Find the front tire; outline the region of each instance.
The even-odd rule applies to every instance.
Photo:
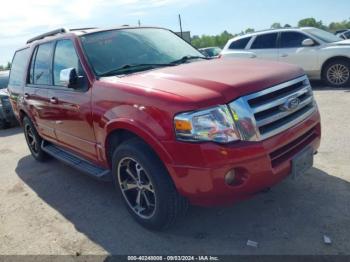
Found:
[[[128,210],[135,220],[143,226],[149,229],[156,230],[160,230],[165,229],[174,223],[177,218],[185,213],[188,205],[186,199],[179,195],[166,169],[163,164],[149,147],[142,141],[138,139],[132,139],[119,146],[115,151],[112,158],[114,180],[116,185],[121,191],[124,202]]]
[[[24,134],[30,151],[35,160],[40,161],[38,162],[43,162],[48,159],[48,157],[47,153],[43,151],[41,147],[42,139],[39,134],[38,134],[34,125],[31,120],[27,117],[24,117],[23,122],[23,124]]]
[[[335,87],[342,87],[349,86],[350,84],[350,62],[343,60],[339,59],[331,62],[326,65],[323,71],[323,75],[322,77],[325,83],[330,86]]]

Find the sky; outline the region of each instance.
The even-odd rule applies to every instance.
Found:
[[[137,25],[139,19],[142,25],[161,26],[179,32],[178,13],[182,16],[183,30],[191,31],[191,35],[218,34],[226,30],[232,33],[238,33],[248,28],[259,30],[268,28],[275,22],[279,22],[283,25],[287,23],[294,26],[302,18],[313,17],[327,24],[334,21],[341,21],[350,18],[350,0],[9,0],[0,4],[0,65],[12,60],[13,52],[22,46],[30,38],[44,32],[63,27],[69,28],[86,27],[109,27],[123,25]]]

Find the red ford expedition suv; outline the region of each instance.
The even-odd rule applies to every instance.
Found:
[[[26,140],[33,157],[40,161],[52,156],[100,180],[111,180],[121,192],[127,208],[135,219],[144,226],[154,229],[162,229],[168,226],[187,209],[188,204],[207,206],[229,204],[245,199],[274,185],[289,175],[304,173],[313,163],[313,156],[320,144],[320,118],[309,81],[302,70],[295,66],[271,62],[236,59],[209,59],[169,30],[149,27],[122,27],[105,30],[90,28],[69,30],[59,29],[30,39],[26,46],[16,52],[13,59],[9,83],[10,99],[16,115],[23,127]]]

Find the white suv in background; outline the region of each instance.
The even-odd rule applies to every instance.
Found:
[[[258,32],[237,37],[229,40],[221,53],[222,57],[238,57],[266,59],[295,64],[303,68],[312,80],[323,79],[328,85],[339,87],[346,86],[350,86],[350,40],[344,40],[328,32],[316,28],[309,27],[305,28],[297,28],[275,29]]]

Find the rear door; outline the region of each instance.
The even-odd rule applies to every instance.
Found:
[[[257,35],[253,41],[249,48],[249,51],[253,54],[254,58],[269,60],[277,61],[278,59],[278,49],[277,47],[278,33],[267,33],[265,34]]]
[[[76,52],[74,44],[70,39],[66,39],[57,41],[53,57],[53,85],[48,94],[50,101],[50,118],[55,124],[55,131],[57,139],[57,143],[76,152],[93,161],[96,157],[96,141],[92,124],[91,97],[91,90],[89,88],[87,79]],[[69,88],[61,84],[60,79],[60,73],[62,69],[75,68],[80,78],[79,84],[73,88]]]
[[[48,88],[50,88],[52,84],[51,69],[51,58],[54,46],[54,42],[49,42],[47,43],[41,44],[36,47],[33,53],[29,70],[29,75],[26,86],[24,88],[24,99],[32,119],[36,125],[39,132],[45,139],[54,141],[56,139],[54,131],[54,124],[50,118],[50,108],[48,96]]]
[[[319,46],[315,41],[315,46],[303,46],[302,43],[304,40],[310,38],[306,35],[302,33],[294,31],[289,31],[287,32],[282,32],[280,38],[279,61],[293,64],[297,65],[301,67],[305,70],[307,74],[311,75],[319,73],[320,68],[319,67],[319,58],[318,54]]]

